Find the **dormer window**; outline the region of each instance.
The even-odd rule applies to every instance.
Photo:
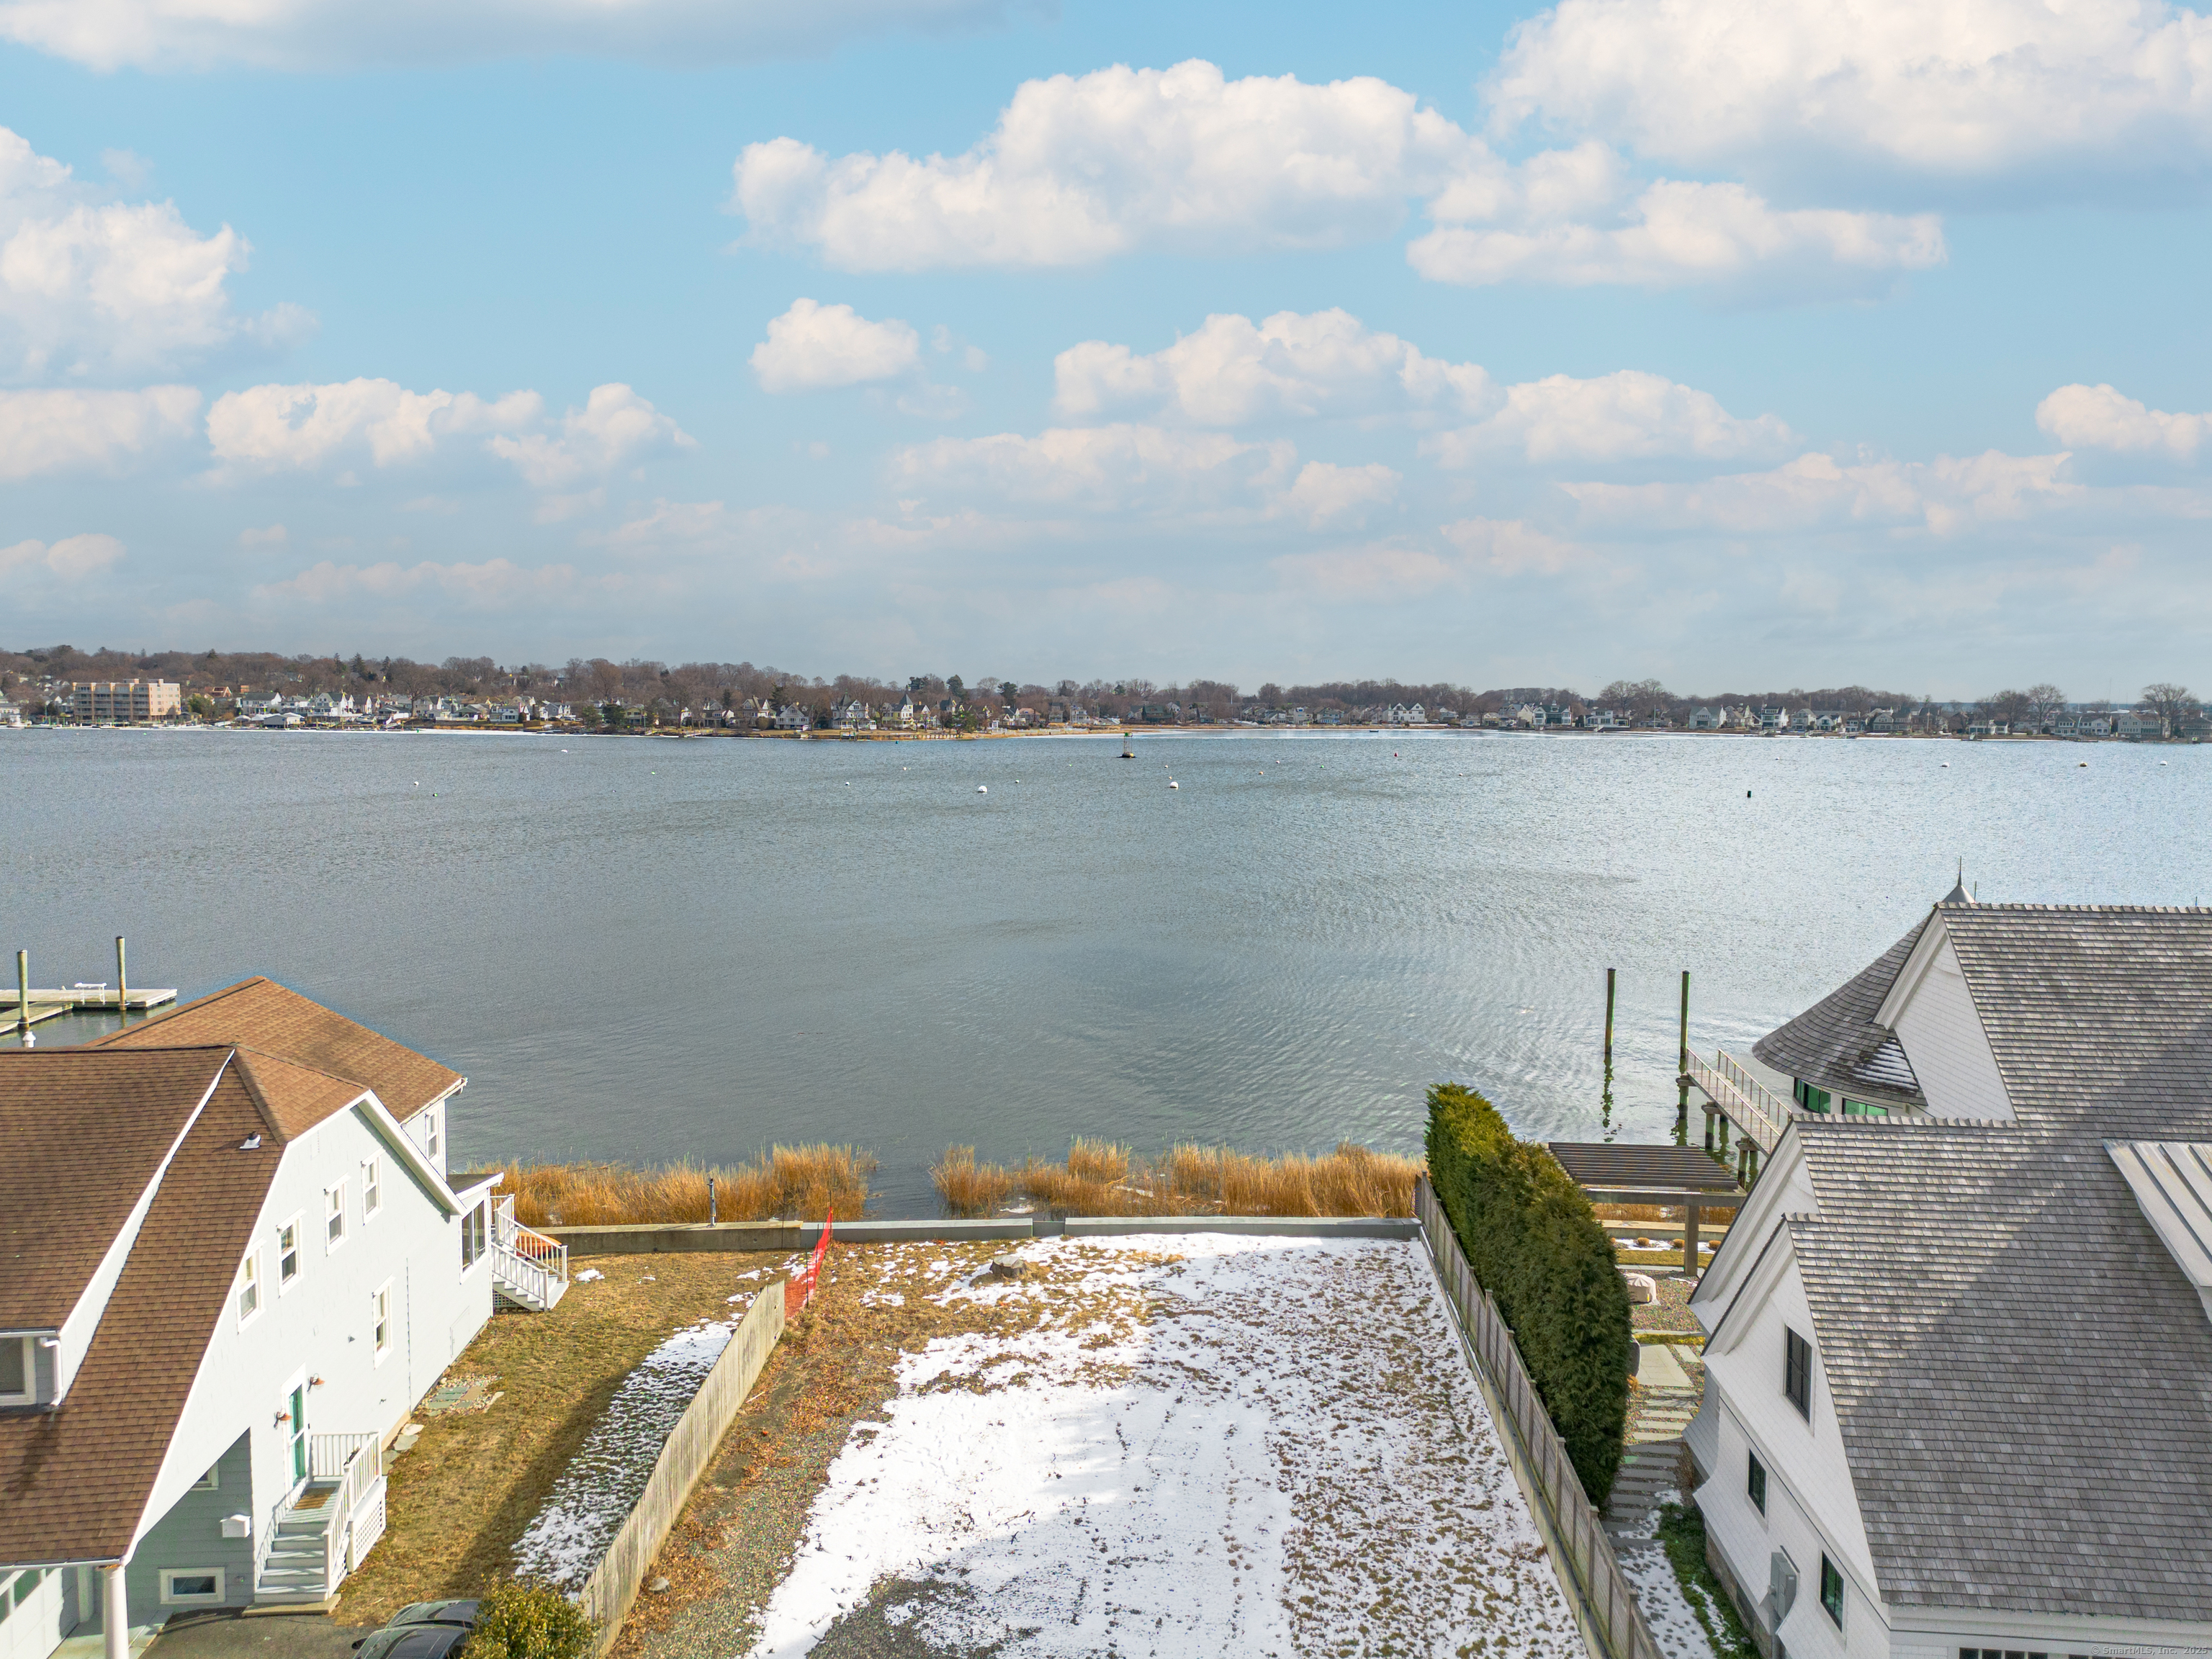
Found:
[[[30,1335],[0,1335],[0,1407],[29,1405],[35,1401],[35,1339]]]

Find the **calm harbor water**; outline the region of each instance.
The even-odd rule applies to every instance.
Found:
[[[1425,1085],[1451,1078],[1482,1087],[1525,1135],[1662,1139],[1672,1127],[1676,975],[1692,970],[1692,1043],[1740,1047],[1865,964],[1950,885],[1959,858],[1985,899],[2188,903],[2212,892],[2212,749],[1911,741],[1476,735],[1140,737],[1132,762],[1111,738],[878,744],[479,736],[34,731],[0,732],[0,946],[29,948],[38,984],[112,979],[112,935],[129,935],[132,981],[196,994],[264,972],[450,1063],[471,1079],[453,1116],[456,1155],[732,1160],[780,1140],[854,1141],[882,1159],[880,1213],[930,1212],[927,1164],[951,1141],[997,1158],[1063,1152],[1071,1134],[1104,1134],[1152,1150],[1188,1138],[1262,1151],[1419,1146]],[[1612,1109],[1599,1064],[1605,969],[1621,971]]]

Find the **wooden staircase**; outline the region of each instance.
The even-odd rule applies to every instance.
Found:
[[[495,1297],[513,1307],[536,1312],[548,1311],[556,1305],[568,1287],[568,1247],[514,1220],[513,1197],[500,1199],[493,1215],[492,1242],[493,1285]]]

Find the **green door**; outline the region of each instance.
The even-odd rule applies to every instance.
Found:
[[[292,1476],[295,1483],[307,1478],[308,1471],[308,1452],[305,1419],[307,1389],[304,1384],[293,1389],[289,1397],[289,1419]]]

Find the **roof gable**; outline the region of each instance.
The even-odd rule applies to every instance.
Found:
[[[1854,978],[1755,1043],[1752,1051],[1762,1064],[1834,1092],[1883,1103],[1924,1104],[1919,1084],[1891,1030],[1876,1022],[1875,1014],[1928,924],[1926,917]]]
[[[88,1044],[90,1048],[166,1047],[213,1042],[242,1047],[372,1089],[396,1118],[404,1121],[465,1081],[460,1074],[265,977],[257,976],[174,1008]]]

